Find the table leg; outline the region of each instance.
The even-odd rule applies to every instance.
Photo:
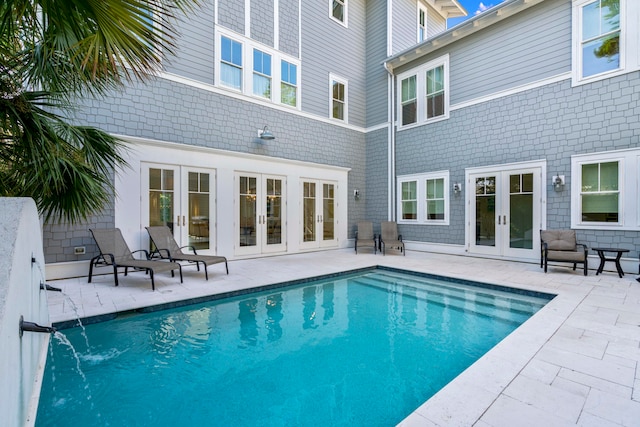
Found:
[[[618,252],[616,257],[615,262],[616,268],[620,278],[624,277],[624,273],[622,269],[620,264],[620,260],[622,255],[622,252]]]
[[[603,251],[598,251],[598,255],[600,259],[600,264],[597,270],[596,275],[597,275],[603,272],[603,270],[605,263],[606,260]]]

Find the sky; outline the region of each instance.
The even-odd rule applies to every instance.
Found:
[[[453,18],[448,20],[448,27],[450,28],[456,25],[465,20],[469,19],[482,12],[496,5],[500,4],[503,0],[457,0],[468,13],[467,17],[459,18]]]

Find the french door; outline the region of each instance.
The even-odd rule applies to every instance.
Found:
[[[284,177],[268,175],[245,173],[238,173],[235,180],[236,208],[235,216],[236,254],[243,255],[286,251],[286,244],[285,195],[286,181]]]
[[[337,246],[336,221],[335,213],[336,209],[336,194],[337,184],[331,181],[311,180],[302,180],[301,185],[301,214],[302,239],[300,246],[307,249],[312,248]]]
[[[541,226],[541,199],[542,171],[540,167],[521,169],[490,171],[468,174],[469,218],[468,231],[469,251],[473,253],[510,257],[534,259],[539,258],[540,244],[539,234]]]
[[[176,242],[181,246],[189,245],[195,247],[200,253],[213,253],[215,249],[214,233],[215,227],[214,209],[215,205],[214,189],[215,170],[196,168],[174,165],[143,164],[141,174],[143,200],[142,204],[142,226],[150,226],[167,225],[172,231]]]

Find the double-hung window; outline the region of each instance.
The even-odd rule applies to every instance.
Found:
[[[640,48],[640,2],[636,0],[573,0],[573,84],[579,84],[606,78],[640,69],[640,64],[637,53]]]
[[[422,5],[418,3],[418,26],[417,39],[418,43],[419,43],[427,39],[427,9]]]
[[[571,227],[579,229],[595,229],[604,230],[608,229],[640,231],[640,188],[638,184],[640,180],[640,148],[634,148],[604,152],[575,155],[571,156]]]
[[[220,79],[222,85],[242,91],[242,76],[243,72],[242,65],[242,44],[223,35],[221,38],[221,62]]]
[[[449,171],[436,172],[412,175],[398,176],[398,214],[399,222],[408,223],[444,225],[449,224],[449,193],[448,189],[449,179]]]
[[[292,106],[297,106],[297,67],[295,64],[282,60],[281,63],[281,103]]]
[[[254,48],[253,61],[253,94],[264,98],[271,99],[271,85],[272,81],[271,76],[272,76],[271,69],[271,55]]]
[[[402,125],[406,125],[416,123],[417,117],[417,106],[416,83],[417,79],[415,74],[406,78],[401,81],[401,107]]]
[[[331,118],[344,121],[347,121],[347,81],[330,75],[331,99]]]
[[[400,96],[398,96],[399,128],[412,125],[418,125],[449,118],[449,85],[448,78],[449,56],[445,55],[420,66],[398,75]]]

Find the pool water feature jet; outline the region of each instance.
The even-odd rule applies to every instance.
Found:
[[[21,315],[19,323],[19,331],[20,338],[22,338],[24,331],[36,332],[47,333],[56,333],[56,328],[49,326],[41,326],[36,323],[32,322],[24,321],[24,317]]]

